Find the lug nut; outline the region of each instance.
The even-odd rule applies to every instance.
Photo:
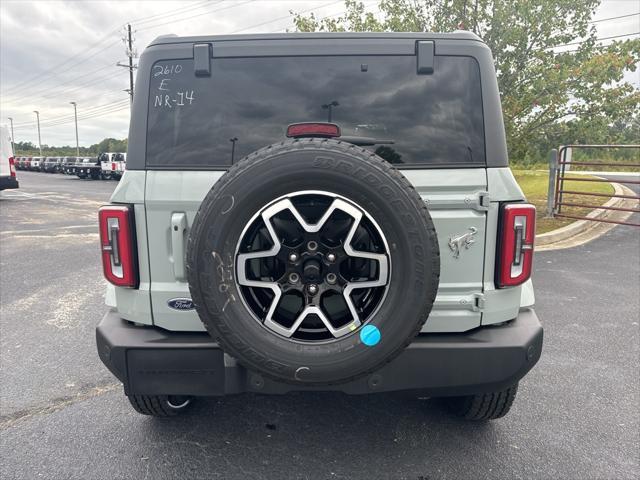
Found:
[[[333,263],[336,259],[336,255],[333,253],[328,253],[326,257],[329,262]]]
[[[326,277],[326,280],[328,284],[335,284],[337,280],[337,276],[333,273],[328,273]]]
[[[318,292],[318,286],[315,284],[309,284],[307,287],[309,294],[314,295]]]
[[[295,253],[291,253],[289,256],[289,261],[292,262],[296,262],[298,259],[298,255]]]
[[[291,273],[290,274],[288,279],[289,281],[289,283],[294,284],[298,283],[299,279],[300,281],[300,277],[297,273],[293,272]]]

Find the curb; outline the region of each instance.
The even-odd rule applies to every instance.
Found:
[[[556,244],[570,240],[579,235],[585,235],[592,230],[595,230],[588,240],[594,239],[606,232],[608,229],[604,230],[599,227],[603,225],[596,220],[607,219],[612,219],[618,221],[625,221],[633,213],[599,208],[591,211],[585,216],[593,220],[578,220],[570,224],[555,230],[538,235],[535,238],[536,246],[552,249]],[[635,207],[636,200],[612,197],[602,206],[611,207]],[[627,187],[615,182],[610,182],[614,189],[614,194],[619,195],[636,195],[633,191]],[[608,224],[612,228],[616,225]],[[558,245],[558,248],[563,248],[564,246]]]

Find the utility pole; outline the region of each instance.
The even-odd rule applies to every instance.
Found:
[[[8,117],[9,120],[11,125],[11,138],[12,150],[15,156],[16,154],[14,140],[13,117]]]
[[[134,89],[133,68],[134,70],[133,61],[133,55],[132,34],[131,25],[129,24],[127,25],[128,39],[128,47],[129,67],[130,83],[130,87],[131,93],[130,91],[131,102],[133,102]]]
[[[323,109],[327,109],[328,111],[328,123],[332,123],[332,108],[335,107],[339,106],[338,102],[334,100],[335,101],[329,102],[331,103],[321,105],[322,110]]]
[[[77,157],[79,157],[79,149],[78,130],[77,109],[77,105],[75,101],[73,101],[69,103],[72,104],[74,108],[75,126],[76,145],[76,149]]]
[[[42,152],[41,139],[40,127],[39,118],[39,111],[32,111],[36,114],[37,118],[37,124],[38,138],[38,142],[40,155],[41,157],[43,156]]]
[[[237,136],[232,138],[228,140],[232,143],[231,162],[232,165],[234,162],[235,149],[235,145],[238,140]]]
[[[138,66],[133,64],[133,58],[137,55],[133,48],[133,42],[131,25],[127,23],[126,35],[123,39],[126,46],[126,54],[128,57],[128,64],[123,64],[119,62],[115,65],[123,67],[128,69],[129,71],[130,88],[126,90],[130,96],[131,103],[133,102],[134,88],[134,70]]]

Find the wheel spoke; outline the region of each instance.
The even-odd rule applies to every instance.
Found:
[[[360,324],[360,318],[351,298],[351,293],[356,289],[380,287],[386,285],[388,280],[389,267],[387,255],[383,254],[379,254],[354,250],[351,243],[362,217],[362,213],[356,209],[358,216],[354,216],[355,220],[346,238],[344,248],[346,253],[351,257],[362,258],[373,260],[378,263],[378,278],[375,280],[359,282],[349,282],[345,287],[343,291],[343,297],[352,316],[353,321]]]
[[[351,297],[353,290],[385,286],[388,282],[390,268],[388,254],[356,250],[351,244],[365,214],[361,209],[343,199],[332,194],[332,201],[316,223],[309,223],[296,207],[291,200],[294,196],[306,193],[300,192],[280,199],[262,210],[258,216],[264,223],[272,244],[268,250],[238,253],[236,263],[238,284],[246,287],[272,290],[273,296],[270,304],[263,300],[261,309],[267,314],[260,314],[263,325],[273,331],[290,339],[300,329],[309,315],[316,315],[333,338],[339,338],[352,332],[361,326],[364,320],[360,318],[357,307]],[[344,253],[348,256],[377,262],[377,278],[363,281],[350,281],[343,286],[342,295],[351,319],[345,323],[341,320],[341,326],[336,328],[320,305],[321,293],[316,297],[306,297],[308,302],[289,327],[282,325],[274,316],[285,291],[292,287],[303,293],[305,286],[292,280],[291,285],[279,285],[284,280],[271,277],[273,281],[255,280],[247,277],[247,261],[272,257],[279,255],[283,246],[272,221],[273,217],[284,211],[289,211],[301,228],[315,240],[315,234],[319,233],[336,211],[340,211],[352,218],[352,222],[343,244]],[[317,255],[315,247],[311,248],[312,256]],[[380,235],[379,227],[374,223]],[[388,253],[388,248],[385,243],[385,248]]]

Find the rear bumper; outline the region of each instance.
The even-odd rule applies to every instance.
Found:
[[[349,394],[360,394],[404,390],[420,390],[424,395],[439,396],[463,395],[501,390],[519,381],[538,361],[542,351],[543,329],[533,309],[523,309],[515,320],[503,326],[483,327],[460,334],[421,334],[395,359],[377,372],[352,382],[324,387],[308,387],[280,383],[247,370],[223,352],[215,341],[206,333],[171,332],[155,327],[137,327],[120,319],[114,311],[108,312],[96,329],[98,353],[102,361],[123,384],[126,394],[170,395],[196,395],[211,396],[249,392],[281,394],[297,390],[325,390],[339,391]]]
[[[12,176],[0,176],[0,190],[8,189],[12,189],[19,188],[19,184],[16,178]]]

